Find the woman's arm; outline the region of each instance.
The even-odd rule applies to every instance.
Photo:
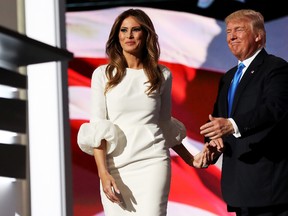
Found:
[[[220,138],[215,140],[211,140],[210,143],[205,143],[203,149],[198,153],[194,156],[193,156],[183,144],[177,145],[171,148],[189,165],[195,168],[207,168],[212,162],[216,157],[217,159],[222,152],[223,152],[224,148],[224,144],[222,138]]]
[[[110,174],[107,169],[106,156],[106,140],[102,140],[100,146],[96,148],[93,149],[95,161],[97,166],[99,178],[100,178],[103,190],[109,200],[113,201],[111,202],[121,203],[121,200],[117,197],[115,193],[120,194],[120,192],[116,184],[115,180]]]
[[[205,168],[205,166],[207,162],[207,157],[206,153],[207,151],[203,149],[201,152],[201,155],[199,152],[196,156],[198,157],[194,157],[182,143],[179,145],[177,145],[173,147],[172,148],[188,165],[197,168]]]

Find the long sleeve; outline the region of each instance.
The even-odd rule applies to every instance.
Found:
[[[171,99],[172,81],[172,75],[170,71],[166,68],[164,71],[165,83],[163,86],[161,98],[160,120],[160,126],[163,132],[167,145],[168,148],[181,144],[183,139],[186,137],[186,129],[183,123],[171,116],[172,103]]]
[[[107,141],[107,154],[111,153],[115,149],[117,145],[118,135],[117,127],[110,121],[106,119],[106,105],[104,91],[105,86],[106,82],[105,71],[106,65],[104,65],[99,67],[93,72],[91,82],[91,114],[90,121],[81,125],[78,132],[77,139],[78,144],[80,149],[84,152],[88,154],[93,155],[93,148],[100,146],[102,138]]]

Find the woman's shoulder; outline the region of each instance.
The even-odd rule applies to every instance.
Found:
[[[106,69],[108,65],[109,64],[104,64],[102,65],[98,65],[100,66],[96,67],[93,73],[95,73],[98,72],[96,73],[102,72],[103,73],[104,72],[105,74]]]
[[[103,64],[105,65],[100,65],[96,68],[95,69],[92,74],[92,80],[99,80],[106,81],[106,70],[107,64]]]
[[[159,67],[164,76],[165,79],[167,79],[171,77],[172,75],[171,71],[167,66],[159,64]]]
[[[94,69],[92,76],[101,76],[105,75],[105,72],[108,64],[102,64],[104,65],[100,65]]]

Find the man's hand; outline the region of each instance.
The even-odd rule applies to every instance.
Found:
[[[194,156],[193,165],[193,167],[198,168],[207,168],[213,161],[215,159],[224,151],[224,146],[223,139],[221,138],[217,138],[219,139],[212,140],[208,143],[205,143],[203,148],[201,152],[200,152]]]
[[[216,139],[221,137],[226,136],[233,133],[234,131],[233,125],[232,124],[228,119],[224,118],[214,118],[210,113],[209,118],[210,122],[209,122],[205,124],[200,127],[200,134],[211,139]]]
[[[211,160],[211,156],[209,152],[209,145],[210,144],[206,143],[203,148],[201,152],[197,153],[194,157],[194,160],[192,162],[192,166],[196,168],[207,168],[210,163],[211,163],[210,158]]]

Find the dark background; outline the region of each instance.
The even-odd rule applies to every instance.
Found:
[[[256,10],[260,12],[264,15],[265,21],[269,21],[275,19],[288,15],[288,10],[284,3],[286,4],[285,0],[243,0],[214,0],[210,6],[206,8],[202,8],[197,6],[198,0],[66,0],[66,6],[67,11],[77,11],[92,10],[108,8],[112,7],[125,6],[132,6],[137,7],[137,6],[157,8],[161,9],[174,10],[193,13],[222,20],[229,14],[234,11],[243,8]]]

